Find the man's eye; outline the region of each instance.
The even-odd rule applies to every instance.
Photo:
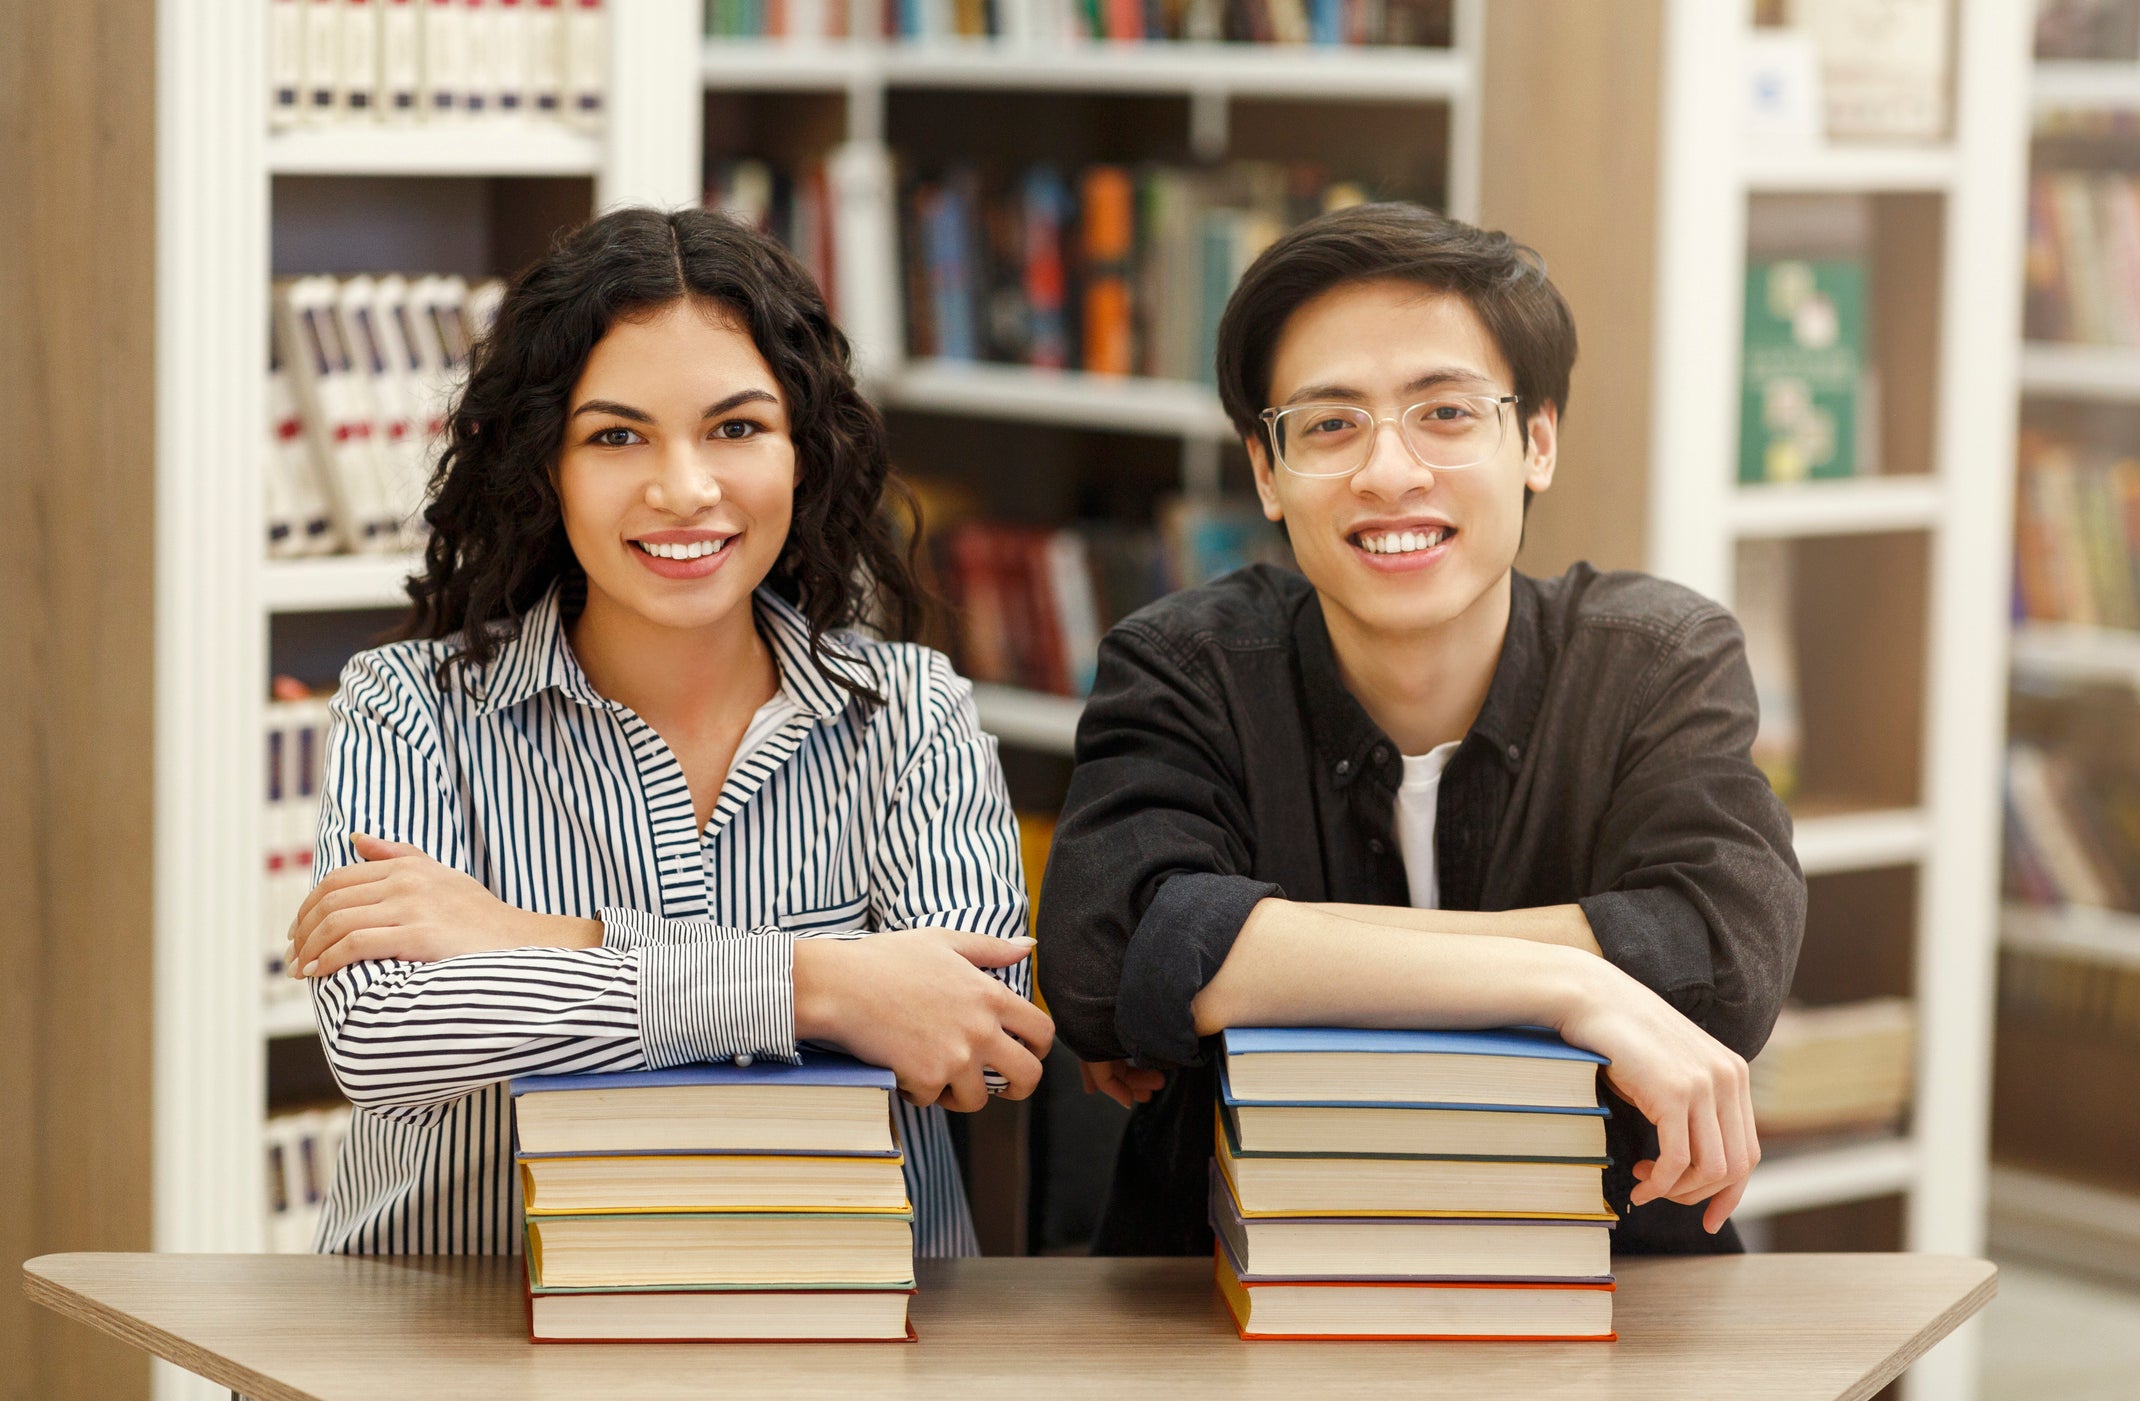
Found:
[[[1470,409],[1461,403],[1443,403],[1429,406],[1426,411],[1426,417],[1433,421],[1446,423],[1459,422],[1472,416]]]
[[[1339,415],[1318,420],[1310,424],[1305,431],[1310,434],[1325,435],[1332,435],[1352,429],[1356,425],[1349,419]]]

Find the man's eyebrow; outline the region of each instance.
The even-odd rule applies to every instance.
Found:
[[[1484,384],[1489,382],[1489,377],[1474,369],[1463,367],[1444,367],[1431,370],[1416,377],[1403,386],[1402,392],[1410,394],[1452,383]],[[1304,386],[1297,390],[1284,402],[1288,404],[1329,401],[1356,402],[1366,396],[1358,388],[1349,385],[1323,383]]]
[[[647,411],[611,400],[595,399],[584,402],[574,409],[570,417],[575,418],[587,414],[605,414],[644,424],[652,424],[655,418]],[[701,414],[702,419],[716,417],[748,402],[763,402],[777,406],[779,401],[776,395],[766,389],[754,387],[736,392],[706,407]]]

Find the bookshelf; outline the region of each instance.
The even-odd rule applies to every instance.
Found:
[[[2007,386],[2017,369],[2028,8],[1989,0],[1955,0],[1949,136],[1927,144],[1761,146],[1741,131],[1740,52],[1753,6],[1670,0],[1617,13],[1620,30],[1587,37],[1621,82],[1618,92],[1571,92],[1564,117],[1534,99],[1570,79],[1548,61],[1537,79],[1504,75],[1497,57],[1548,42],[1566,18],[1547,3],[1495,4],[1484,93],[1490,142],[1482,204],[1487,218],[1538,244],[1573,303],[1584,338],[1555,486],[1534,511],[1522,565],[1546,573],[1574,559],[1650,569],[1729,603],[1742,544],[1779,540],[1794,563],[1793,626],[1803,737],[1793,817],[1811,902],[1797,994],[1812,1003],[1896,994],[1914,998],[1920,1029],[1914,1108],[1906,1131],[1874,1142],[1771,1153],[1753,1176],[1740,1214],[1776,1247],[1834,1241],[1899,1204],[1903,1246],[1975,1254],[1984,1242],[2004,658],[2005,584],[2014,426]],[[1747,264],[1788,242],[1813,207],[1845,209],[1868,272],[1871,359],[1881,379],[1871,470],[1851,479],[1783,485],[1738,485],[1741,330]],[[1916,1365],[1910,1385],[1918,1396],[1970,1396],[1975,1385],[1975,1344],[1966,1334]],[[1584,128],[1612,126],[1618,148]]]
[[[1474,217],[1477,208],[1479,75],[1485,6],[1477,0],[1453,0],[1453,43],[1447,48],[1311,47],[1183,41],[1053,43],[970,39],[887,40],[859,25],[849,40],[704,39],[699,67],[709,99],[706,149],[723,145],[722,119],[741,129],[753,99],[792,103],[798,94],[836,112],[815,111],[801,123],[820,130],[818,153],[833,164],[841,218],[836,296],[871,393],[894,418],[895,450],[902,416],[1030,426],[1033,430],[1128,435],[1176,444],[1178,489],[1191,496],[1216,494],[1225,473],[1221,457],[1233,434],[1213,390],[1203,384],[1034,369],[1001,363],[908,357],[904,352],[895,183],[903,100],[923,94],[976,93],[1003,99],[1153,100],[1180,104],[1182,129],[1161,142],[1170,151],[1213,162],[1229,155],[1237,104],[1294,103],[1329,112],[1366,104],[1446,111],[1440,178],[1451,211]],[[1046,756],[1069,754],[1078,714],[1077,700],[985,684],[976,689],[984,723],[1005,744]],[[1110,150],[1107,159],[1134,159],[1135,151]]]
[[[2140,969],[2140,914],[2077,903],[2033,904],[2010,897],[2000,913],[1999,947],[2008,960],[2002,988],[1990,1233],[1995,1244],[2073,1267],[2140,1277],[2140,1197],[2123,1171],[2140,1128],[2122,1092],[2136,1059],[2129,1023],[2118,1014]],[[2140,630],[2029,617],[2013,622],[2007,651],[2015,702],[2013,734],[2056,754],[2071,737],[2116,721],[2121,698],[2140,691]],[[2126,58],[2038,59],[2031,70],[2032,178],[2079,172],[2092,177],[2133,177],[2132,122],[2140,113],[2140,61]],[[2021,419],[2088,453],[2128,456],[2140,450],[2140,348],[2036,339],[2021,344],[2017,380]],[[2078,256],[2079,236],[2060,207],[2057,227],[2042,230],[2054,262]],[[2023,456],[2015,515],[2027,524],[2031,479],[2045,463]],[[2047,980],[2065,994],[2051,1005],[2034,1003],[2030,988]],[[2084,766],[2101,760],[2084,746],[2071,753]],[[2047,550],[2082,549],[2062,533]],[[2129,847],[2130,835],[2107,831],[2102,840]],[[2088,295],[2072,268],[2069,297]],[[2077,1126],[2062,1132],[2046,1105]]]
[[[414,223],[471,207],[484,213],[483,256],[504,260],[546,229],[535,216],[562,208],[573,218],[613,202],[693,203],[699,195],[698,5],[688,0],[637,0],[609,8],[613,69],[606,125],[599,135],[536,124],[313,127],[268,132],[265,3],[109,6],[112,50],[139,60],[111,71],[136,97],[107,93],[96,143],[140,150],[145,167],[112,185],[135,190],[141,235],[144,345],[140,379],[113,376],[96,394],[136,420],[153,407],[153,458],[142,457],[133,513],[154,518],[139,602],[144,734],[105,745],[117,755],[138,751],[150,798],[138,871],[112,871],[110,888],[147,890],[142,917],[141,1104],[95,1109],[99,1122],[141,1118],[148,1139],[125,1167],[97,1168],[76,1191],[104,1212],[116,1198],[142,1202],[143,1233],[109,1248],[246,1252],[264,1247],[262,1135],[271,1093],[268,1047],[312,1034],[308,1007],[263,1001],[258,956],[263,719],[277,618],[395,607],[411,556],[343,556],[268,563],[263,554],[262,471],[269,280],[279,261],[335,253],[308,230],[295,251],[281,246],[280,203],[317,208],[322,191],[351,199],[341,255],[353,271],[403,248],[379,228],[405,207]],[[160,1364],[149,1381],[117,1362],[106,1372],[52,1370],[38,1394],[194,1398],[226,1394]],[[52,976],[101,991],[87,1003],[124,1013],[133,993],[110,986],[114,965],[84,942],[84,971]],[[65,35],[42,34],[64,69]],[[122,384],[154,384],[152,405]]]

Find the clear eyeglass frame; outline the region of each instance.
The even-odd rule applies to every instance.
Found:
[[[1311,479],[1326,480],[1349,477],[1365,466],[1372,458],[1380,427],[1387,422],[1397,424],[1399,438],[1416,462],[1432,471],[1455,471],[1479,465],[1491,459],[1501,446],[1507,428],[1500,407],[1518,402],[1518,395],[1444,394],[1410,405],[1394,416],[1375,417],[1358,405],[1330,402],[1266,408],[1260,414],[1275,461],[1293,475]],[[1289,416],[1328,413],[1338,409],[1364,420],[1366,430],[1358,460],[1340,471],[1305,471],[1286,460],[1281,425]],[[1467,402],[1480,407],[1482,420],[1490,412],[1495,427],[1493,441],[1481,452],[1463,462],[1434,462],[1422,451],[1405,425],[1415,411],[1451,401]]]

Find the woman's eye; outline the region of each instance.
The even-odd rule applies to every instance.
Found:
[[[714,438],[732,441],[743,441],[763,431],[762,426],[749,420],[728,420],[717,425],[713,431]]]
[[[597,431],[589,440],[592,445],[607,447],[622,447],[630,445],[639,437],[632,429],[621,427],[611,427]]]

